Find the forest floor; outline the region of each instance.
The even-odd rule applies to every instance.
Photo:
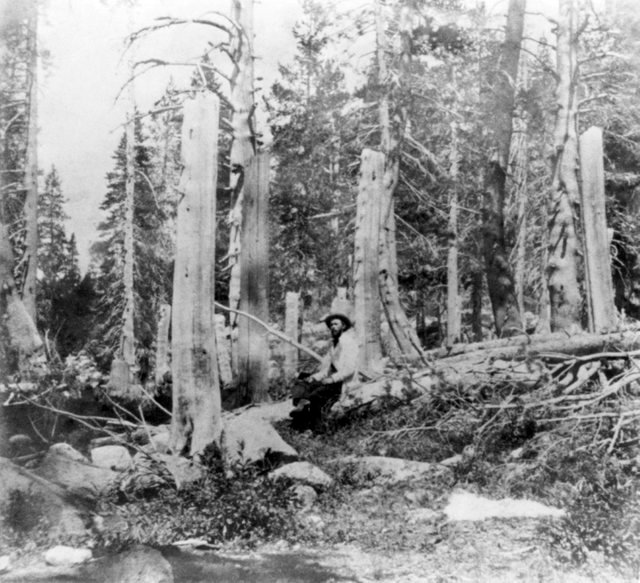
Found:
[[[163,544],[154,530],[142,531],[136,541],[159,548],[172,567],[176,583],[213,581],[287,583],[355,581],[360,583],[469,582],[639,582],[639,552],[637,545],[631,557],[623,556],[640,524],[640,512],[630,522],[625,515],[638,507],[613,505],[586,497],[584,509],[575,506],[567,518],[495,517],[482,520],[453,520],[446,512],[453,495],[462,492],[480,495],[491,500],[528,499],[566,510],[562,495],[574,478],[573,490],[588,480],[589,465],[580,457],[572,475],[575,454],[568,443],[564,457],[541,459],[558,481],[534,483],[541,461],[509,458],[509,450],[534,441],[529,434],[502,450],[493,442],[494,453],[474,451],[473,432],[463,414],[451,424],[449,433],[427,431],[433,410],[413,404],[390,403],[377,412],[364,414],[339,425],[328,425],[322,434],[292,431],[287,420],[276,424],[279,434],[299,452],[301,458],[328,472],[334,479],[333,485],[320,491],[317,499],[309,508],[289,511],[296,523],[296,528],[247,544],[241,540],[213,543],[214,551]],[[387,483],[353,471],[349,466],[335,466],[336,459],[346,456],[388,456],[436,464],[456,454],[461,460],[451,469],[452,480],[418,479]],[[0,582],[104,582],[102,567],[105,555],[79,568],[60,571],[44,566],[40,549],[21,553],[10,572],[0,576]],[[238,502],[251,497],[257,491],[233,494]],[[597,479],[606,473],[599,464],[593,472]],[[566,476],[558,466],[565,464]],[[238,487],[252,487],[249,481]]]

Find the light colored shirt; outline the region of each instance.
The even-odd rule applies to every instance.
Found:
[[[330,376],[332,382],[343,382],[343,389],[352,388],[358,384],[358,343],[352,328],[341,334],[336,345],[331,347],[329,351],[324,358],[317,373],[311,376],[312,379],[318,381]]]

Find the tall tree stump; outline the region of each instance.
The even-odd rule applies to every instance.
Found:
[[[182,158],[184,169],[181,177],[180,190],[183,196],[178,205],[176,255],[174,275],[172,319],[172,368],[173,390],[172,444],[174,452],[199,454],[211,443],[219,443],[221,431],[221,403],[216,353],[215,323],[214,319],[216,199],[218,142],[219,100],[214,94],[201,93],[185,103],[182,131]]]
[[[253,158],[245,175],[243,216],[241,232],[240,259],[240,309],[265,322],[268,318],[268,206],[270,162],[268,153],[261,153]],[[268,373],[269,345],[266,332],[263,327],[248,318],[241,317],[238,322],[238,383],[242,401],[262,402],[268,400]]]

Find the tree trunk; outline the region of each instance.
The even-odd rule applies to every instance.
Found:
[[[12,187],[8,172],[11,169],[6,166],[8,158],[5,142],[0,157],[0,191],[2,195],[0,199],[0,375],[4,376],[16,372],[19,357],[33,352],[43,346],[32,318],[20,298],[13,275],[14,265],[14,258],[10,234],[10,218],[7,208],[6,198]],[[0,0],[0,62],[9,59],[11,49],[8,45],[11,29],[19,23],[23,17],[24,6],[10,0]],[[3,125],[0,129],[3,133],[7,131],[10,118],[4,110],[0,116]]]
[[[299,326],[300,310],[300,294],[297,292],[287,292],[285,302],[285,334],[294,340],[299,342],[300,330]],[[298,370],[298,359],[299,353],[297,348],[287,343],[284,349],[284,371],[285,381],[290,381],[296,378]]]
[[[380,193],[385,191],[381,183],[384,177],[385,157],[381,152],[366,149],[362,151],[357,201],[354,259],[354,312],[355,328],[360,344],[360,369],[369,369],[372,363],[378,362],[382,355],[380,333],[380,298],[378,280],[379,276],[378,263],[378,252],[381,220]]]
[[[30,0],[29,13],[29,50],[30,54],[29,73],[29,87],[28,96],[29,104],[27,146],[25,166],[25,188],[26,192],[25,207],[25,219],[26,229],[25,246],[26,264],[22,297],[25,308],[33,321],[37,322],[36,288],[38,263],[37,259],[38,241],[37,216],[38,196],[38,158],[37,154],[38,110],[37,104],[38,90],[37,78],[38,56],[37,33],[38,13],[37,0]]]
[[[378,182],[380,193],[381,216],[379,244],[379,276],[380,296],[389,330],[401,355],[410,360],[422,358],[422,349],[415,329],[410,323],[401,304],[397,279],[397,263],[395,233],[395,221],[393,197],[399,178],[400,149],[406,123],[406,112],[398,106],[395,111],[393,125],[390,119],[390,86],[386,62],[387,43],[386,38],[386,26],[382,10],[382,2],[378,0],[376,7],[377,47],[378,78],[380,86],[385,88],[379,103],[379,121],[381,129],[381,149],[384,156],[384,176],[382,182]],[[407,48],[403,55],[401,79],[406,77],[410,54]],[[405,13],[402,22],[406,24],[408,20]]]
[[[178,205],[176,253],[172,317],[172,368],[173,390],[172,443],[174,452],[196,454],[201,453],[208,444],[219,444],[221,429],[221,403],[217,365],[214,308],[215,275],[214,270],[215,245],[219,102],[218,97],[212,94],[201,93],[185,103],[182,133],[182,157],[184,166],[180,187],[183,196]]]
[[[231,386],[233,382],[233,375],[231,357],[231,348],[230,331],[226,324],[224,314],[216,314],[215,319],[216,332],[217,354],[218,367],[220,382],[223,388]]]
[[[155,378],[155,384],[160,385],[165,379],[166,374],[170,372],[169,336],[171,319],[171,306],[168,304],[161,304],[156,341]]]
[[[557,31],[557,73],[558,81],[556,91],[557,108],[554,135],[554,164],[549,222],[549,259],[547,268],[550,310],[550,331],[566,330],[570,331],[581,328],[581,318],[582,298],[578,281],[578,256],[579,246],[575,223],[574,208],[579,204],[580,192],[577,174],[578,152],[576,117],[576,84],[577,80],[576,33],[576,12],[575,0],[560,0],[560,13]]]
[[[488,289],[493,311],[496,331],[499,336],[509,336],[523,331],[513,277],[509,263],[509,254],[506,243],[504,221],[506,180],[509,154],[512,132],[512,122],[515,100],[515,81],[517,77],[519,57],[522,40],[526,0],[510,0],[507,19],[506,34],[501,53],[495,79],[495,91],[492,97],[495,104],[493,133],[494,149],[486,177],[483,200],[483,246]]]
[[[458,167],[459,169],[457,122],[453,121],[451,125],[451,146],[450,163],[451,190],[449,206],[448,244],[447,267],[447,345],[452,345],[460,341],[461,327],[458,264],[458,183]]]
[[[253,31],[253,0],[231,0],[231,9],[234,21],[240,28],[232,38],[231,55],[232,53],[231,94],[232,117],[231,122],[233,139],[230,154],[232,207],[229,215],[230,233],[228,256],[228,265],[230,269],[229,296],[229,307],[238,310],[241,299],[241,265],[240,261],[241,245],[241,227],[243,219],[245,173],[255,153],[255,137],[253,127],[254,97]],[[230,312],[230,322],[232,327],[237,326],[237,314]],[[236,375],[239,370],[235,367]]]
[[[241,267],[241,298],[240,309],[266,322],[269,316],[268,303],[268,209],[270,162],[269,154],[263,152],[254,157],[245,175],[243,211],[243,218],[241,229],[240,263]],[[254,403],[268,401],[268,374],[269,344],[264,329],[248,318],[241,318],[238,323],[238,381],[242,402],[247,398]]]
[[[580,162],[582,189],[582,215],[584,250],[585,276],[589,309],[589,331],[594,332],[601,332],[614,329],[617,324],[610,260],[610,247],[606,221],[602,132],[600,128],[592,127],[580,137]]]

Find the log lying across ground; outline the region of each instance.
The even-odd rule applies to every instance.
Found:
[[[576,365],[606,357],[632,360],[636,356],[640,357],[640,328],[607,334],[579,334],[571,336],[561,333],[539,336],[522,336],[481,343],[454,346],[431,351],[426,354],[432,362],[431,367],[419,370],[399,369],[395,378],[388,377],[364,384],[349,391],[334,408],[334,414],[343,415],[356,408],[373,403],[385,396],[407,399],[414,398],[447,387],[455,386],[465,390],[470,390],[482,386],[510,383],[524,389],[537,387],[543,380],[550,378],[553,368],[560,364],[575,361]],[[595,369],[588,374],[595,374]]]

